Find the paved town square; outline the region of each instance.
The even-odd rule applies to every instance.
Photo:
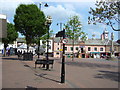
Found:
[[[17,56],[11,56],[9,57],[3,57],[2,60],[2,88],[25,88],[29,87],[36,88],[118,88],[118,60],[108,61],[109,60],[97,59],[90,58],[88,59],[81,59],[75,58],[73,62],[71,58],[66,58],[65,63],[65,72],[66,70],[65,77],[65,83],[63,84],[60,83],[61,69],[61,59],[57,58],[54,58],[55,62],[54,63],[53,68],[52,70],[50,65],[50,70],[46,70],[42,68],[41,69],[38,64],[36,70],[34,65],[36,57],[35,56],[33,61],[26,61],[18,60]],[[43,56],[40,56],[40,58],[43,58]],[[53,57],[50,57],[50,59],[53,59]]]
[[[119,90],[119,85],[120,79],[118,78],[120,74],[119,70],[120,54],[120,27],[117,25],[120,25],[120,18],[118,17],[120,14],[120,0],[2,0],[0,3],[0,56],[0,89],[5,90],[17,90],[21,88],[23,90],[34,90],[52,88],[56,89],[60,88],[65,89],[83,89],[88,90],[92,88],[102,90],[100,89],[107,90],[105,89],[114,90]]]

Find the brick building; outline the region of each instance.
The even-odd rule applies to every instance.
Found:
[[[67,39],[69,40],[68,41],[65,45],[65,53],[66,57],[71,57],[73,54],[74,52],[74,56],[77,57],[84,58],[88,58],[92,56],[92,57],[96,55],[96,56],[100,56],[99,57],[103,55],[104,56],[110,56],[111,54],[111,48],[112,40],[109,40],[109,33],[106,29],[101,35],[101,38],[99,39],[94,39],[96,38],[89,39],[85,41],[84,42],[79,39],[80,40],[75,40],[74,43],[74,48],[73,50],[73,45],[72,40]],[[53,53],[54,57],[61,57],[62,51],[61,52],[62,46],[62,44],[60,38],[54,38],[53,46],[54,44]],[[117,57],[120,52],[120,44],[118,44],[115,40],[113,43],[114,47],[113,48],[115,57],[116,55]]]

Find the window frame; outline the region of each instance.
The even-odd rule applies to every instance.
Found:
[[[91,51],[91,47],[88,47],[88,51]]]

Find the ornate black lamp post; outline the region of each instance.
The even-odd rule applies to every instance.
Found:
[[[114,35],[112,31],[111,36],[111,57],[114,57],[114,43],[113,45]]]
[[[51,16],[47,16],[46,21],[46,23],[45,23],[47,27],[48,31],[47,40],[47,56],[46,57],[47,61],[46,70],[50,69],[49,68],[49,60],[48,56],[49,52],[49,32],[50,26],[52,22],[52,17]]]
[[[38,59],[40,56],[40,41],[39,39],[38,46]],[[39,8],[41,11],[41,7],[42,3],[39,3]],[[46,3],[43,5],[46,7],[48,7],[48,4]]]

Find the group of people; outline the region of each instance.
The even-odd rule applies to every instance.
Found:
[[[100,55],[98,54],[91,54],[90,57],[93,58],[100,58]]]

